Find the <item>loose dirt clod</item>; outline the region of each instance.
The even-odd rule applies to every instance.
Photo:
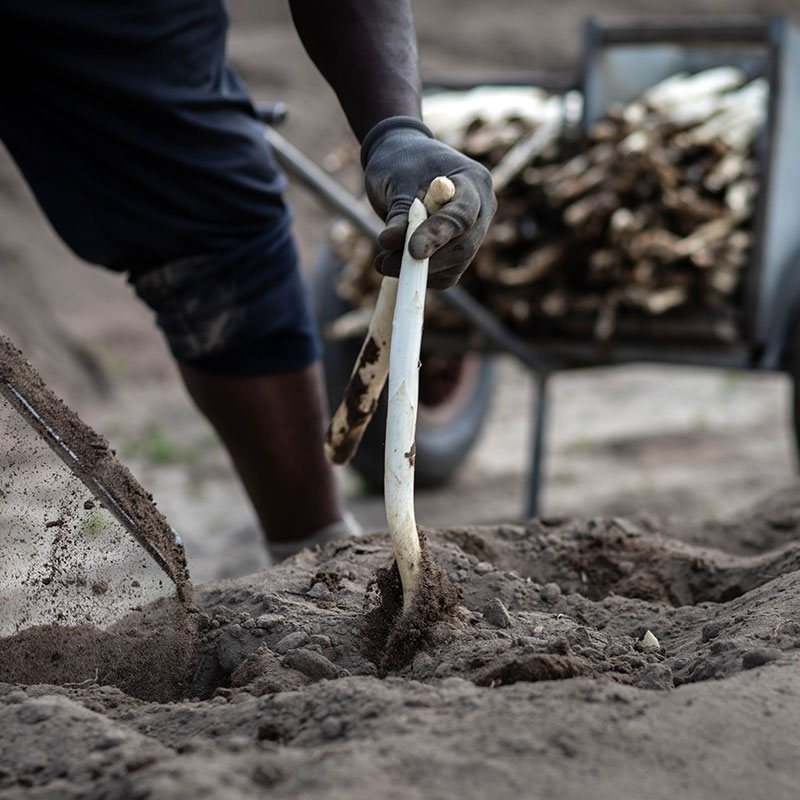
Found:
[[[133,697],[156,702],[170,702],[181,698],[187,689],[196,641],[196,615],[189,615],[183,605],[176,600],[164,599],[141,611],[134,612],[106,631],[91,625],[66,626],[50,625],[32,627],[12,636],[0,638],[0,681],[23,684],[88,685],[114,685]]]

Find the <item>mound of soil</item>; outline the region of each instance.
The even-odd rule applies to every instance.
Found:
[[[0,690],[0,797],[107,797],[476,798],[561,797],[566,798],[795,797],[800,773],[800,542],[786,538],[759,553],[736,554],[761,531],[767,531],[778,507],[795,507],[800,489],[795,486],[726,526],[726,540],[710,528],[706,547],[700,530],[686,531],[691,544],[629,519],[562,520],[427,532],[431,555],[461,592],[457,615],[431,630],[421,650],[384,674],[381,653],[367,647],[372,596],[366,588],[391,560],[387,534],[375,534],[302,554],[280,566],[247,577],[198,587],[199,612],[190,631],[193,659],[168,664],[179,680],[160,683],[161,702],[143,700],[142,684],[124,683],[131,670],[149,670],[145,661],[128,661],[128,669],[102,671],[87,655],[88,679],[81,685],[25,685],[0,661]],[[150,667],[170,661],[166,645]]]
[[[185,694],[195,655],[196,621],[177,599],[164,598],[143,609],[132,612],[107,630],[101,630],[89,623],[70,627],[54,624],[34,626],[0,640],[0,677],[6,682],[24,684],[55,684],[71,686],[114,685],[130,695],[141,699],[167,702]]]

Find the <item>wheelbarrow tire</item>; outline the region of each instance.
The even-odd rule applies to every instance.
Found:
[[[795,445],[795,470],[800,472],[800,323],[796,323],[792,334],[789,338],[789,344],[784,356],[783,365],[792,382],[792,427]]]
[[[434,488],[444,485],[454,476],[477,439],[488,412],[494,385],[494,364],[492,358],[483,354],[466,352],[458,354],[431,353],[423,355],[420,376],[420,395],[416,439],[415,483],[418,488]],[[333,341],[325,337],[324,331],[329,324],[352,308],[336,292],[335,283],[344,266],[324,245],[319,251],[311,278],[311,297],[323,344],[323,361],[329,407],[333,411],[340,403],[362,342],[362,338]],[[351,463],[371,491],[382,491],[383,481],[387,393],[385,388],[374,416]]]

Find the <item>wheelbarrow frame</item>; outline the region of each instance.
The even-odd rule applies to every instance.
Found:
[[[763,20],[701,23],[652,22],[607,23],[591,18],[585,23],[582,77],[571,86],[563,75],[508,78],[493,85],[537,85],[557,91],[580,87],[585,100],[580,129],[584,131],[615,102],[629,102],[657,82],[681,70],[698,70],[722,65],[741,66],[750,77],[764,76],[769,82],[767,121],[757,146],[761,182],[755,211],[753,256],[745,274],[736,337],[691,337],[615,340],[598,348],[597,342],[539,338],[529,341],[520,337],[458,285],[440,294],[441,299],[464,316],[475,335],[456,338],[426,334],[424,347],[431,350],[477,350],[511,354],[528,370],[537,386],[538,397],[533,413],[529,470],[525,517],[538,515],[548,407],[548,378],[556,372],[585,367],[609,366],[638,362],[692,365],[717,368],[786,371],[793,380],[797,410],[800,396],[800,343],[796,324],[800,313],[800,65],[800,31],[782,17]],[[348,191],[271,127],[285,116],[281,108],[259,109],[266,123],[265,135],[283,169],[374,241],[384,226],[369,206]],[[800,414],[795,414],[795,441],[800,442]],[[455,87],[466,89],[483,81],[456,82]],[[453,88],[453,81],[433,81],[437,88]]]

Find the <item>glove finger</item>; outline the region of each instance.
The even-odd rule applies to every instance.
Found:
[[[403,249],[408,220],[408,216],[412,198],[410,199],[404,194],[397,193],[394,197],[386,214],[384,224],[384,229],[379,235],[378,240],[381,247],[388,250],[399,250]],[[385,237],[389,240],[384,242]]]
[[[432,256],[429,262],[429,269],[432,274],[443,272],[458,268],[463,272],[474,257],[481,239],[476,236],[465,236],[455,241],[451,242]]]
[[[446,278],[450,279],[452,275],[460,276],[474,259],[481,245],[496,210],[496,200],[492,194],[490,203],[482,204],[478,218],[472,228],[460,237],[452,241],[434,254],[431,258],[429,267],[432,278],[438,279],[440,274],[444,274]],[[429,279],[429,285],[434,285]]]
[[[380,251],[375,259],[374,264],[376,271],[383,275],[391,277],[398,277],[400,272],[402,253],[395,251]]]
[[[456,189],[454,198],[419,226],[409,241],[409,250],[413,257],[420,259],[429,258],[438,250],[452,240],[462,235],[473,227],[481,210],[481,197],[473,183],[460,175],[453,175],[452,179]]]
[[[398,252],[403,250],[407,226],[407,220],[399,216],[394,219],[382,230],[378,237],[378,242],[381,248],[387,251],[396,251]]]

